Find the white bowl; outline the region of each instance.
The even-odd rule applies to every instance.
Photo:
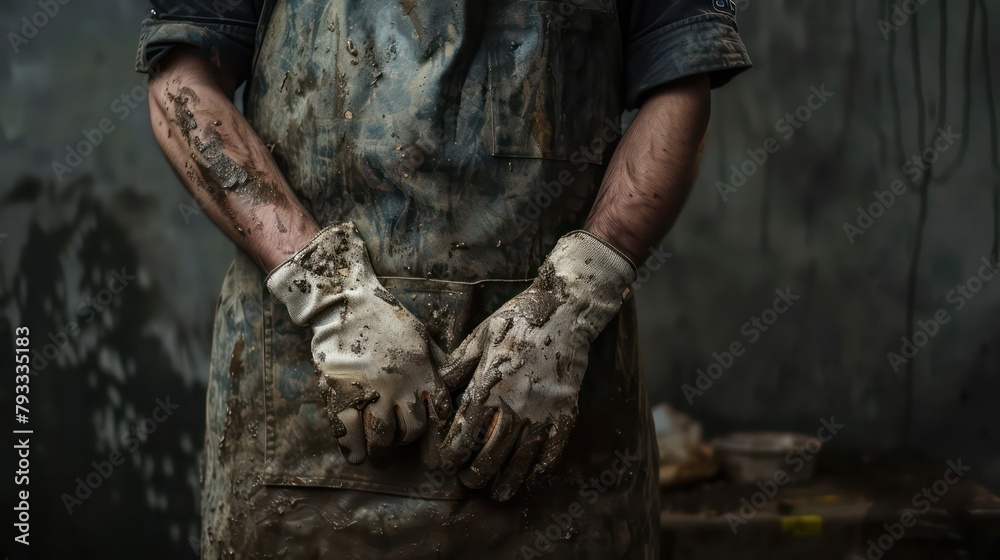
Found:
[[[722,459],[727,476],[736,482],[749,482],[774,480],[779,470],[784,471],[790,482],[798,482],[810,479],[815,466],[816,456],[822,446],[822,442],[816,438],[802,434],[785,432],[739,432],[715,439],[712,443]]]

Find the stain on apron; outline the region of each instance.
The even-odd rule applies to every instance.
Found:
[[[279,0],[268,12],[246,101],[248,118],[268,146],[293,189],[321,225],[351,220],[357,225],[384,286],[425,324],[441,348],[452,349],[484,318],[523,289],[561,234],[580,227],[592,203],[615,142],[594,142],[620,117],[621,49],[613,0],[513,1]],[[463,488],[454,473],[429,470],[420,462],[419,442],[396,449],[390,457],[349,465],[333,439],[310,360],[310,331],[293,325],[284,307],[264,289],[261,271],[241,252],[227,276],[217,312],[208,396],[203,540],[205,557],[427,558],[512,557],[533,550],[556,557],[646,557],[654,550],[658,518],[653,460],[656,455],[646,394],[637,370],[633,311],[629,303],[595,343],[580,397],[580,418],[555,473],[530,484],[510,502],[498,504],[484,493]],[[239,340],[241,373],[231,367]],[[560,184],[556,195],[545,185]]]

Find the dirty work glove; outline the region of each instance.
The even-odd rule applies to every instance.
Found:
[[[412,442],[424,432],[430,408],[433,417],[445,422],[451,413],[450,397],[446,387],[435,372],[429,354],[431,342],[422,323],[400,304],[378,281],[371,266],[365,245],[352,223],[329,226],[290,259],[275,269],[266,280],[267,288],[285,304],[294,323],[312,328],[312,357],[334,433],[349,463],[360,463],[367,453],[383,455],[392,445]]]
[[[539,270],[537,278],[528,289],[512,299],[479,325],[451,356],[438,373],[452,389],[467,383],[452,425],[441,446],[441,461],[452,468],[468,464],[458,475],[467,488],[483,488],[492,478],[491,495],[501,501],[511,498],[530,474],[541,474],[558,460],[576,420],[578,395],[587,366],[590,345],[619,310],[627,289],[637,275],[631,262],[614,248],[585,231],[574,231],[561,238]]]

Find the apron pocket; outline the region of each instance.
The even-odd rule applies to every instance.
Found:
[[[494,17],[498,31],[489,47],[489,98],[492,123],[492,156],[542,158],[602,164],[608,141],[602,138],[602,128],[612,128],[603,135],[615,138],[621,133],[617,117],[604,122],[618,105],[620,41],[616,32],[617,22],[612,4],[609,0],[547,1],[522,0],[500,5]]]
[[[363,490],[430,499],[458,499],[469,493],[452,474],[427,469],[421,460],[419,441],[393,450],[389,457],[379,459],[368,457],[358,466],[348,463],[337,445],[318,385],[319,378],[311,362],[311,330],[294,325],[283,305],[265,291],[264,296],[264,378],[266,432],[263,483],[269,485],[307,486]],[[526,282],[459,283],[411,278],[383,278],[382,283],[396,298],[425,324],[435,341],[447,352],[457,346],[492,306],[498,306],[527,286]]]

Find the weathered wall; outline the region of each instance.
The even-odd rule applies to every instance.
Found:
[[[760,428],[814,430],[830,415],[846,426],[830,446],[879,450],[909,447],[941,460],[960,457],[995,488],[1000,487],[999,417],[992,412],[999,387],[998,277],[959,310],[948,292],[974,275],[995,244],[998,177],[983,52],[993,53],[994,88],[1000,39],[984,35],[986,21],[995,29],[1000,8],[985,0],[967,31],[967,0],[949,2],[943,29],[941,3],[930,0],[886,39],[878,27],[880,2],[740,0],[742,31],[757,67],[714,95],[713,122],[701,177],[683,218],[662,247],[673,255],[641,284],[639,296],[647,380],[657,400],[668,399],[705,422],[709,434]],[[141,79],[130,71],[142,8],[125,0],[86,4],[71,0],[25,45],[0,44],[0,169],[0,338],[7,349],[13,326],[28,324],[37,350],[52,341],[54,358],[32,379],[33,473],[33,542],[52,552],[99,552],[129,558],[136,546],[157,557],[194,557],[189,539],[197,534],[197,458],[204,416],[203,395],[211,319],[220,281],[233,251],[191,202],[155,147],[149,128]],[[899,350],[909,311],[918,322],[944,308],[949,320],[907,366],[894,371],[885,354]],[[930,144],[941,126],[962,136],[941,154],[921,195],[922,176],[908,175],[902,163]],[[897,179],[907,188],[864,233],[849,240],[842,225],[857,222],[857,206],[870,204]],[[117,450],[125,460],[69,515],[61,498]],[[58,178],[52,166],[106,117],[114,127],[79,165]],[[799,297],[753,344],[741,326],[773,303],[779,288]],[[746,349],[701,395],[683,392],[686,384],[697,389],[697,374],[736,341]],[[15,0],[0,7],[5,36],[38,9],[35,1]],[[812,87],[832,92],[793,133],[780,120],[809,101]],[[737,188],[730,170],[767,145],[774,152]],[[161,423],[142,422],[167,398],[180,407]],[[11,384],[0,384],[0,402],[11,403]],[[5,483],[1,503],[13,500]],[[913,85],[919,67],[922,95]],[[920,257],[911,273],[916,244]]]
[[[742,10],[741,26],[757,68],[715,95],[710,141],[697,191],[664,247],[674,254],[640,291],[647,379],[655,392],[706,422],[710,433],[752,428],[793,429],[815,433],[821,417],[833,416],[846,427],[830,444],[834,447],[887,449],[911,448],[942,460],[960,456],[995,487],[1000,483],[999,416],[993,413],[1000,377],[1000,325],[996,320],[1000,291],[1000,276],[969,300],[952,290],[976,274],[997,243],[996,216],[1000,174],[986,67],[991,63],[993,87],[998,87],[998,37],[983,34],[1000,23],[996,3],[972,2],[980,9],[968,30],[968,2],[927,2],[896,30],[879,28],[880,2],[769,2],[757,0]],[[684,393],[685,383],[698,390],[696,370],[705,368],[734,341],[749,343],[740,327],[771,305],[780,287],[801,297],[734,362],[703,394]],[[901,351],[900,337],[913,332],[907,321],[912,280],[912,320],[926,321],[942,308],[948,321],[908,365],[891,365],[886,353]],[[849,236],[843,224],[859,225],[858,207],[877,203],[872,191],[889,191],[896,180],[904,190],[868,228]],[[934,144],[940,128],[962,136],[926,158],[937,160],[928,174],[904,163]],[[739,187],[734,186],[732,165],[740,167],[770,138],[773,154]],[[817,97],[800,128],[789,128],[787,114],[810,102],[813,87],[834,93],[825,103]]]

